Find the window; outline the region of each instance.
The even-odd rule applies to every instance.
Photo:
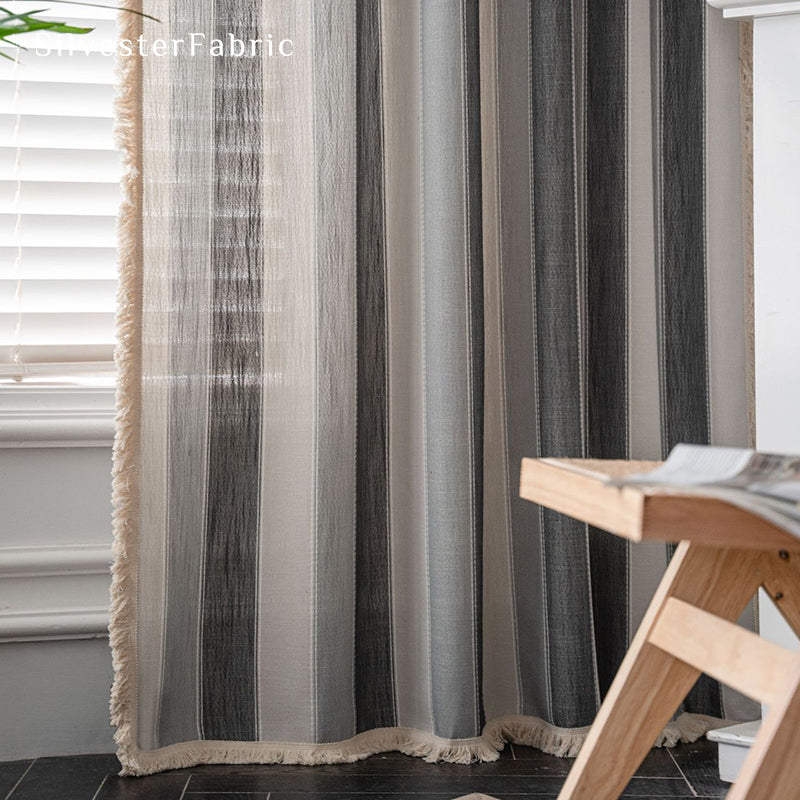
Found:
[[[16,62],[0,58],[0,384],[68,383],[101,385],[113,382],[114,309],[116,288],[116,215],[120,198],[121,159],[113,143],[114,50],[116,39],[115,10],[17,0],[3,5],[16,13],[48,8],[40,17],[96,29],[85,35],[38,32],[18,37],[28,53],[4,45],[2,51],[18,58]]]

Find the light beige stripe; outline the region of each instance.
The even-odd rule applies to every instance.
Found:
[[[278,0],[264,5],[264,31],[278,31],[295,42],[295,55],[290,58],[264,58],[264,302],[264,382],[263,395],[258,644],[257,652],[259,738],[269,741],[312,741],[314,732],[313,641],[312,611],[315,527],[315,353],[316,319],[314,230],[313,49],[310,0]]]
[[[628,297],[629,435],[630,458],[661,459],[661,439],[656,306],[655,243],[653,193],[653,183],[650,3],[628,0],[628,108],[627,125],[628,147]],[[631,546],[629,566],[629,636],[636,631],[666,566],[667,552],[663,543],[645,543]]]
[[[141,505],[138,599],[138,743],[141,748],[155,747],[162,674],[167,525],[169,342],[169,317],[171,277],[168,267],[171,247],[170,220],[172,199],[170,187],[170,133],[171,99],[170,72],[159,59],[142,59],[142,83],[145,100],[142,123],[143,173],[143,256],[141,432],[140,492],[145,501]],[[145,20],[143,27],[145,38],[169,37],[169,4],[167,0],[158,0],[148,4],[148,11],[164,21],[160,24]]]
[[[484,273],[485,366],[484,423],[484,526],[483,655],[484,701],[487,720],[503,714],[518,713],[521,709],[517,649],[511,556],[509,497],[518,488],[509,485],[506,465],[508,457],[507,424],[503,388],[507,384],[503,372],[501,291],[500,198],[497,103],[497,39],[496,0],[480,0],[482,158]]]
[[[316,485],[317,489],[315,602],[313,612],[316,709],[314,741],[334,741],[352,736],[355,729],[354,671],[355,599],[356,466],[357,411],[356,238],[356,0],[314,0],[316,34],[313,52],[315,61],[316,223],[317,251],[317,410]]]
[[[745,306],[745,290],[741,201],[743,195],[739,100],[739,31],[737,22],[724,19],[720,10],[706,7],[706,125],[706,219],[710,404],[711,410],[711,436],[713,444],[746,446],[749,442],[748,429]]]
[[[386,231],[388,314],[388,357],[390,418],[389,479],[396,707],[398,726],[432,730],[429,663],[430,657],[425,506],[424,397],[422,323],[422,294],[420,208],[420,148],[418,122],[420,75],[420,14],[419,3],[384,0],[382,8]]]

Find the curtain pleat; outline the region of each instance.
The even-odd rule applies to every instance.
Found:
[[[198,52],[146,57],[126,77],[122,126],[129,155],[142,163],[122,219],[141,233],[124,261],[135,261],[121,308],[125,376],[117,452],[117,546],[112,633],[117,669],[114,710],[123,767],[133,775],[208,761],[332,762],[395,748],[433,760],[492,759],[507,739],[574,755],[598,709],[670,555],[663,545],[633,545],[517,497],[522,457],[661,458],[677,441],[748,444],[741,148],[738,123],[738,28],[700,0],[203,0],[143,0],[142,8],[162,21],[123,22],[146,39],[208,37]],[[756,716],[751,703],[703,677],[660,741],[696,738],[716,719]],[[253,56],[213,56],[208,47],[228,38],[263,42]],[[293,56],[277,55],[278,40],[292,39]]]

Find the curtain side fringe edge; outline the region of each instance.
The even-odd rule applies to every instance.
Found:
[[[140,328],[142,289],[141,261],[142,257],[141,212],[142,208],[140,103],[141,95],[141,63],[139,58],[118,56],[116,71],[118,93],[115,99],[115,138],[123,157],[122,200],[118,219],[119,281],[116,324],[117,342],[115,357],[117,365],[116,424],[113,454],[112,485],[114,552],[110,598],[109,640],[112,651],[114,674],[110,705],[111,724],[116,726],[115,739],[122,764],[130,764],[136,760],[137,695],[135,665],[136,659],[136,566],[138,559],[138,487],[137,456],[139,445],[140,383],[141,361]],[[135,40],[141,29],[141,20],[136,14],[120,10],[118,17],[119,38]],[[131,0],[127,5],[141,11],[141,0]]]

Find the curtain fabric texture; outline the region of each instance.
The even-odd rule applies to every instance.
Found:
[[[256,55],[215,57],[209,48],[121,59],[120,133],[129,161],[121,231],[119,431],[115,451],[116,549],[111,634],[116,670],[112,707],[123,768],[132,775],[203,762],[352,760],[387,748],[443,760],[493,759],[506,739],[574,755],[670,557],[666,545],[633,545],[517,498],[521,457],[661,458],[676,442],[748,443],[748,380],[739,103],[739,28],[700,0],[205,0],[143,0],[158,23],[123,14],[123,38],[263,40]],[[662,742],[698,736],[716,719],[757,713],[718,684],[702,678]],[[269,40],[292,39],[293,56],[269,55]]]

